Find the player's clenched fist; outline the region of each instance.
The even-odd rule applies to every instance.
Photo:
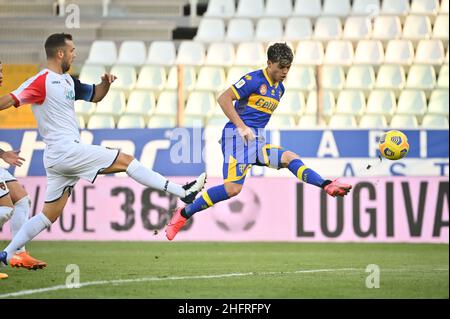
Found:
[[[111,84],[118,78],[114,75],[105,73],[101,78],[102,82],[105,83]]]

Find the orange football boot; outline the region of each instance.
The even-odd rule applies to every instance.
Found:
[[[11,267],[24,268],[31,270],[42,269],[44,268],[48,265],[43,261],[38,260],[29,255],[27,251],[23,251],[25,252],[17,253],[10,259],[9,263],[10,263]]]
[[[187,219],[181,215],[182,207],[177,207],[179,208],[176,208],[170,221],[165,230],[167,239],[169,240],[173,240],[176,235],[186,223]]]

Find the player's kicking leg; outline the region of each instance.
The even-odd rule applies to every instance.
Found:
[[[177,196],[184,202],[188,204],[193,202],[196,196],[203,188],[206,181],[206,173],[202,173],[196,180],[186,184],[187,185],[180,185],[170,181],[160,174],[146,167],[132,156],[121,152],[120,152],[112,165],[106,169],[102,170],[99,174],[106,174],[122,172],[126,172],[128,176],[129,176],[140,184],[160,190],[162,190]]]

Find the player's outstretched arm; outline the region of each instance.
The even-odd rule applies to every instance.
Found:
[[[93,99],[92,97],[92,102],[96,103],[100,101],[105,97],[109,90],[111,85],[117,78],[117,77],[111,74],[104,74],[101,79],[101,83],[95,86],[95,93]]]
[[[7,109],[15,104],[15,102],[13,98],[10,94],[6,94],[6,95],[0,97],[0,111]]]

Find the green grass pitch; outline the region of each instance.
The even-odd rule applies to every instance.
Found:
[[[199,298],[270,298],[279,299],[324,298],[449,298],[449,247],[445,244],[375,244],[353,243],[252,243],[176,242],[58,242],[34,241],[27,246],[32,255],[47,262],[49,266],[45,270],[31,271],[21,269],[1,268],[0,271],[8,273],[10,278],[0,281],[0,298],[178,298],[182,299]],[[79,268],[81,287],[68,289],[65,285],[67,277],[75,273],[66,272],[66,266],[75,263]],[[365,270],[369,264],[379,265],[379,288],[366,288],[366,278],[371,274]],[[0,242],[3,247],[7,242]]]

